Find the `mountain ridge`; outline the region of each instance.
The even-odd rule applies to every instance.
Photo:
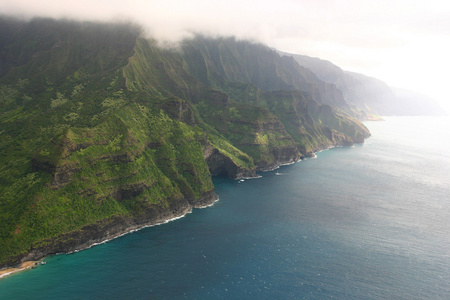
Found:
[[[273,169],[282,164],[295,162],[320,150],[335,146],[347,146],[363,142],[370,134],[335,85],[325,82],[290,58],[283,58],[265,45],[227,38],[196,37],[182,42],[179,49],[160,48],[155,40],[144,38],[137,26],[130,24],[113,24],[37,19],[27,22],[1,17],[0,51],[2,70],[0,74],[0,158],[4,163],[0,170],[0,267],[16,265],[25,260],[36,260],[50,254],[77,250],[138,228],[181,216],[193,208],[212,204],[218,199],[210,176],[224,175],[232,178],[255,177],[257,171]]]
[[[322,80],[328,83],[333,84],[342,92],[346,102],[355,109],[357,114],[360,119],[372,119],[382,115],[445,115],[443,108],[435,101],[429,97],[410,91],[406,97],[399,96],[396,92],[397,89],[389,86],[384,82],[378,79],[358,73],[343,70],[338,66],[329,61],[314,57],[303,55],[289,53],[277,50],[278,53],[283,56],[291,57],[301,65],[309,69],[313,72]]]

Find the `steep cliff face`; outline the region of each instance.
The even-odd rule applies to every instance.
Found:
[[[219,199],[213,190],[204,194],[199,198],[194,201],[187,201],[182,198],[172,198],[168,206],[157,204],[151,204],[142,208],[139,214],[131,216],[121,215],[115,215],[89,224],[84,226],[79,229],[63,233],[53,237],[43,239],[38,243],[34,244],[27,253],[17,255],[13,255],[5,262],[1,265],[10,266],[18,265],[23,261],[33,260],[32,261],[41,259],[47,255],[61,253],[68,253],[85,249],[102,242],[118,237],[131,231],[140,229],[144,227],[163,223],[169,220],[183,216],[194,208],[201,208],[212,204]]]
[[[128,85],[131,90],[148,91],[152,96],[154,87],[159,85],[159,97],[174,95],[189,99],[191,106],[197,113],[197,122],[210,135],[217,132],[216,137],[221,137],[244,153],[252,158],[252,163],[260,170],[272,168],[280,164],[296,160],[301,156],[298,147],[286,131],[279,119],[264,108],[247,103],[240,103],[230,98],[226,92],[211,89],[206,83],[200,81],[202,74],[193,74],[190,69],[183,67],[191,62],[187,58],[186,50],[179,53],[158,48],[153,42],[146,40],[138,40],[138,49],[125,71],[128,79]],[[153,72],[158,67],[160,72],[165,74],[158,77],[165,77],[164,81],[159,80],[155,84]],[[163,58],[164,64],[153,65],[152,57],[158,57]],[[142,66],[138,61],[146,61],[146,65]],[[232,157],[231,160],[236,162],[240,161]],[[249,168],[241,164],[239,168]],[[237,173],[230,177],[238,177]]]
[[[194,112],[186,101],[175,97],[151,99],[147,94],[129,91],[126,85],[128,78],[123,76],[123,69],[132,55],[139,32],[132,27],[84,23],[58,22],[51,20],[36,20],[31,23],[16,22],[12,31],[2,36],[1,51],[12,59],[6,64],[9,69],[0,79],[1,111],[0,151],[2,164],[0,187],[0,214],[2,222],[0,229],[0,267],[23,259],[84,246],[135,227],[155,223],[171,216],[178,216],[191,208],[212,203],[216,198],[208,167],[203,157],[205,133],[195,125]]]
[[[314,100],[322,104],[330,104],[348,113],[353,113],[345,101],[340,90],[334,85],[318,79],[314,73],[298,64],[292,57],[280,57],[275,51],[264,45],[252,43],[245,41],[237,41],[233,38],[225,38],[213,39],[200,37],[191,40],[187,40],[182,44],[183,55],[187,63],[189,72],[204,83],[218,88],[227,93],[233,92],[226,87],[233,83],[250,84],[264,91],[291,91],[298,90],[310,95]]]
[[[217,176],[221,175],[229,177],[233,179],[248,178],[256,177],[256,171],[247,169],[241,167],[237,164],[227,155],[222,153],[217,149],[216,149],[211,146],[206,150],[204,156],[209,168],[209,170],[212,176]]]
[[[302,154],[298,151],[298,146],[292,138],[286,131],[283,125],[278,118],[266,109],[256,106],[250,106],[238,103],[231,103],[222,107],[218,106],[205,117],[205,121],[210,124],[233,144],[244,152],[251,156],[256,166],[260,170],[271,169],[283,163],[295,161],[299,159]]]
[[[300,155],[335,145],[324,132],[330,127],[345,135],[354,142],[361,142],[370,135],[366,127],[355,119],[356,115],[344,100],[342,94],[334,84],[329,84],[320,80],[309,70],[301,66],[291,57],[280,57],[276,52],[265,46],[244,41],[237,41],[231,38],[227,39],[210,39],[198,37],[196,39],[185,41],[182,46],[183,52],[183,57],[186,62],[188,72],[206,84],[212,85],[216,88],[229,95],[232,101],[248,105],[265,107],[272,114],[276,117],[290,136],[295,142]],[[318,113],[320,106],[334,108],[327,114]],[[280,151],[285,153],[290,152],[292,161],[296,159],[296,151]],[[218,121],[220,117],[215,116],[214,120]],[[227,115],[222,110],[221,116]]]
[[[157,223],[183,214],[193,208],[211,204],[217,199],[211,179],[212,175],[225,175],[232,178],[255,177],[257,170],[266,170],[294,161],[317,150],[336,145],[350,145],[354,142],[362,142],[369,134],[366,128],[351,116],[351,112],[336,87],[321,81],[312,73],[289,58],[283,58],[265,46],[231,39],[211,39],[197,38],[183,43],[180,50],[161,49],[154,41],[141,38],[136,27],[128,25],[82,23],[41,19],[25,22],[0,18],[0,51],[1,55],[0,86],[0,215],[0,267],[17,263],[25,259],[36,259],[51,253],[73,251],[143,226]]]

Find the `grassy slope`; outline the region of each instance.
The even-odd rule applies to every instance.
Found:
[[[212,116],[207,112],[216,111],[217,105],[227,96],[209,88],[187,73],[184,68],[184,61],[178,52],[158,48],[154,41],[142,39],[138,39],[135,54],[127,67],[124,71],[128,80],[127,84],[130,90],[144,92],[147,97],[157,99],[151,101],[156,102],[161,106],[168,107],[163,104],[171,101],[175,98],[179,101],[187,103],[194,117],[196,124],[206,133],[207,141],[222,153],[229,157],[239,166],[245,169],[254,170],[254,165],[253,160],[248,154],[237,148],[234,144],[224,137],[223,133],[214,126],[215,124],[207,121]]]
[[[107,114],[97,99],[102,99],[108,88],[120,91],[119,75],[111,69],[93,73],[95,69],[103,67],[92,65],[99,62],[99,57],[107,56],[112,60],[119,60],[127,58],[124,54],[132,49],[132,45],[123,41],[117,41],[123,47],[110,53],[101,53],[102,46],[110,41],[100,41],[96,44],[94,40],[86,41],[84,34],[78,38],[67,39],[67,34],[77,35],[71,24],[61,24],[48,20],[40,20],[21,26],[15,31],[3,36],[10,39],[1,50],[9,56],[12,68],[0,82],[1,100],[0,131],[0,153],[2,164],[0,171],[0,213],[2,226],[0,228],[0,261],[9,255],[17,252],[26,251],[32,241],[37,241],[41,236],[55,231],[46,229],[51,221],[43,219],[37,220],[37,214],[48,209],[39,209],[44,203],[40,196],[52,180],[51,175],[45,172],[33,170],[32,159],[37,153],[50,156],[53,164],[57,163],[63,151],[58,145],[47,146],[57,142],[72,125],[87,126],[91,124],[98,124],[102,116]],[[94,39],[100,29],[95,26],[90,29]],[[88,42],[96,51],[88,51],[82,48]],[[89,53],[89,57],[80,54],[84,52]],[[42,234],[34,232],[42,229]],[[55,31],[54,35],[45,32]]]
[[[306,153],[334,144],[327,133],[332,128],[358,142],[369,136],[367,128],[361,123],[344,112],[350,110],[338,93],[334,93],[332,87],[321,82],[308,70],[301,67],[292,59],[286,57],[280,58],[276,53],[265,46],[248,42],[231,39],[207,39],[199,37],[190,41],[186,41],[183,46],[184,54],[189,71],[205,83],[211,85],[230,96],[234,100],[249,105],[265,107],[283,123],[285,129],[298,145],[301,152]],[[328,107],[333,104],[337,105],[331,112],[321,107]]]
[[[305,153],[332,143],[325,132],[325,126],[346,127],[347,134],[361,130],[348,117],[325,109],[313,99],[289,87],[304,84],[294,80],[295,68],[289,70],[261,45],[255,50],[251,44],[222,44],[217,48],[212,41],[199,42],[194,50],[181,52],[158,48],[153,41],[138,38],[139,31],[131,26],[34,20],[30,23],[10,23],[2,28],[0,47],[2,70],[0,77],[0,159],[3,163],[0,168],[0,265],[10,257],[24,252],[48,239],[116,215],[134,217],[151,205],[167,206],[172,199],[195,199],[214,188],[203,154],[205,145],[210,144],[241,168],[254,171],[255,166],[268,167],[281,160],[291,159]],[[271,85],[271,90],[263,90],[256,85]],[[252,53],[263,53],[262,58],[252,57]],[[280,91],[287,86],[289,91]]]
[[[2,164],[0,176],[0,250],[0,264],[12,256],[27,252],[31,245],[39,245],[42,240],[75,230],[87,225],[114,215],[138,215],[144,207],[155,204],[165,207],[172,198],[194,199],[213,189],[211,178],[202,152],[205,135],[200,128],[190,126],[172,118],[150,101],[142,101],[143,94],[127,91],[122,69],[132,55],[138,32],[129,27],[117,28],[104,25],[84,24],[72,24],[66,28],[59,23],[47,20],[41,20],[28,26],[58,31],[54,36],[28,35],[31,29],[22,27],[23,32],[14,32],[18,37],[1,50],[9,53],[24,41],[40,45],[44,44],[43,38],[49,46],[26,49],[18,54],[9,73],[0,80],[1,102],[0,125],[0,152]]]

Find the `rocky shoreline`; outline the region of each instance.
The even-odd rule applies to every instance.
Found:
[[[77,252],[119,237],[124,235],[144,228],[166,223],[172,220],[180,218],[192,211],[193,208],[202,208],[213,205],[219,199],[214,190],[204,193],[199,199],[188,199],[184,198],[175,200],[170,202],[169,206],[165,207],[154,205],[148,206],[146,210],[137,216],[116,216],[85,226],[78,230],[63,234],[55,238],[51,238],[40,242],[40,246],[33,246],[27,254],[15,257],[0,266],[0,270],[4,270],[10,268],[21,270],[23,264],[32,261],[38,261],[49,255]]]
[[[83,227],[79,230],[63,234],[55,238],[50,238],[40,242],[40,246],[33,246],[27,254],[15,257],[0,266],[0,272],[8,268],[16,268],[16,272],[26,268],[20,268],[24,263],[33,262],[41,260],[47,256],[62,253],[71,253],[81,251],[106,242],[124,235],[144,228],[166,223],[172,220],[180,218],[192,211],[193,208],[203,208],[213,205],[219,198],[214,189],[205,193],[197,199],[191,198],[173,199],[167,207],[156,205],[150,205],[140,214],[136,216],[114,216]],[[215,154],[212,161],[207,160],[213,175],[225,175],[233,179],[252,178],[259,178],[255,171],[244,170],[238,167],[230,160],[225,160],[222,155]],[[281,166],[295,163],[305,158],[293,153],[293,157],[285,157],[285,160],[274,163],[269,166],[257,167],[257,171],[269,171],[277,169]],[[313,157],[314,153],[307,153],[306,157]],[[321,150],[333,148],[328,146]],[[212,172],[215,168],[216,172]]]

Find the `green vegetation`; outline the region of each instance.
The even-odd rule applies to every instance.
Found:
[[[1,18],[0,53],[2,59],[0,73],[0,234],[0,267],[20,259],[33,248],[46,247],[66,233],[78,232],[87,226],[119,216],[130,220],[143,215],[144,211],[157,207],[164,208],[179,200],[194,201],[214,190],[206,159],[212,152],[219,153],[240,170],[252,172],[297,159],[311,151],[345,142],[361,141],[369,135],[364,126],[345,112],[348,108],[333,96],[329,102],[321,83],[313,74],[291,61],[287,61],[265,46],[231,39],[208,39],[200,37],[184,42],[179,50],[160,49],[154,41],[141,38],[137,27],[127,24],[101,24],[37,19],[27,23]]]
[[[0,152],[2,163],[0,171],[0,215],[1,219],[0,236],[0,263],[4,263],[10,257],[25,253],[34,245],[42,245],[43,240],[80,229],[84,226],[117,215],[131,216],[140,214],[143,208],[155,204],[166,207],[173,198],[198,198],[214,188],[203,155],[201,142],[205,139],[203,131],[171,118],[147,98],[143,102],[140,94],[126,90],[123,69],[132,55],[138,32],[125,27],[113,34],[110,25],[69,24],[65,32],[61,32],[60,24],[50,20],[42,20],[33,25],[38,29],[45,25],[58,32],[61,36],[52,36],[54,45],[46,49],[17,55],[27,57],[22,65],[12,68],[8,74],[0,79],[1,106],[0,125]],[[6,52],[20,42],[19,38],[1,49]],[[37,44],[44,37],[33,34]],[[24,28],[24,34],[32,29]],[[32,38],[25,34],[24,40]],[[79,53],[89,53],[87,57]],[[123,49],[114,48],[115,44]]]

